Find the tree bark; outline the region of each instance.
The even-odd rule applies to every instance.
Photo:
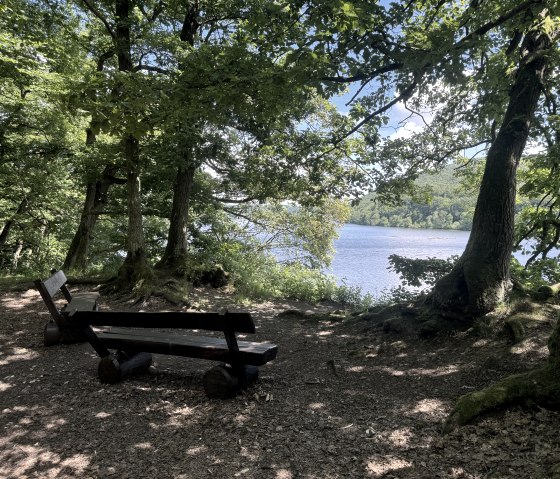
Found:
[[[108,165],[104,169],[100,178],[96,181],[91,181],[87,183],[86,195],[79,225],[67,253],[62,269],[66,271],[82,271],[86,269],[89,250],[93,240],[95,227],[100,214],[103,212],[107,202],[109,188],[115,183],[120,182],[114,177],[119,167]]]
[[[514,83],[510,92],[509,103],[501,127],[488,153],[481,186],[475,210],[472,229],[465,251],[452,271],[436,283],[428,299],[432,306],[439,310],[468,318],[473,318],[487,313],[496,307],[510,288],[510,274],[509,267],[513,244],[517,167],[529,135],[530,124],[541,94],[541,83],[547,67],[547,53],[550,48],[550,41],[547,35],[538,31],[532,31],[527,34],[522,45],[520,63]]]
[[[112,184],[122,182],[114,178],[118,168],[111,165],[106,165],[100,177],[87,183],[86,194],[79,225],[68,250],[62,268],[67,271],[82,271],[86,269],[88,255],[98,217],[106,206],[109,188]],[[93,111],[90,125],[86,130],[86,148],[92,148],[97,140],[96,132],[101,127],[102,121],[97,113]],[[105,61],[113,55],[115,51],[111,50],[99,56],[97,64],[97,71],[100,72],[104,70]],[[90,88],[87,93],[92,102],[97,101],[97,92],[96,88]]]
[[[181,165],[178,169],[174,185],[172,210],[166,247],[163,255],[157,266],[158,269],[174,268],[177,272],[185,262],[188,245],[188,241],[187,237],[188,229],[190,201],[196,168],[186,159],[185,165]]]
[[[119,270],[118,275],[121,284],[127,287],[133,287],[137,280],[143,278],[148,268],[145,246],[141,202],[140,173],[140,152],[138,140],[131,134],[126,134],[122,141],[123,150],[127,172],[127,198],[128,216],[127,239],[127,255],[123,264]],[[116,22],[115,49],[117,54],[118,66],[120,72],[131,72],[133,67],[131,53],[131,22],[130,13],[133,5],[130,0],[115,0]],[[120,91],[121,95],[126,92]]]
[[[194,163],[192,147],[186,146],[184,155],[177,171],[173,189],[173,201],[166,247],[161,259],[156,266],[159,269],[172,269],[176,273],[181,273],[184,269],[188,245],[187,235],[188,231],[189,211],[195,172],[197,168]],[[199,12],[199,2],[196,0],[188,5],[180,35],[180,40],[187,43],[192,47],[195,45],[196,34],[200,26],[197,20]]]
[[[6,244],[8,237],[15,222],[18,216],[22,214],[26,210],[28,203],[28,198],[25,196],[18,206],[16,211],[5,223],[0,232],[0,247]]]
[[[22,250],[23,252],[24,243],[23,239],[19,238],[17,242],[17,246],[13,256],[12,263],[12,272],[16,272],[18,265],[20,257],[21,259]]]

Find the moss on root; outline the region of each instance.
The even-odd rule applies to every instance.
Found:
[[[486,389],[470,393],[461,397],[458,401],[444,425],[444,432],[450,432],[458,427],[466,424],[484,413],[514,404],[524,403],[531,400],[537,403],[540,398],[548,387],[548,382],[553,379],[548,367],[525,374],[511,376],[496,384]],[[558,392],[560,393],[560,381],[556,379]]]
[[[460,397],[444,425],[444,432],[449,432],[469,422],[487,412],[515,404],[534,403],[545,408],[560,409],[560,323],[557,323],[548,344],[550,354],[547,364],[542,368],[526,373],[511,376],[486,389],[470,393]]]

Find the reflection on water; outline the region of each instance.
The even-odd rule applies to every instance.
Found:
[[[388,257],[392,254],[414,258],[426,258],[430,257],[445,258],[462,253],[469,237],[469,232],[463,231],[395,228],[347,224],[341,230],[339,239],[335,243],[336,252],[329,272],[335,275],[338,280],[349,286],[359,286],[365,294],[366,291],[377,297],[383,290],[392,288],[401,283],[396,273],[388,271]]]

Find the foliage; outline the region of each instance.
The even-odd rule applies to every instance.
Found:
[[[543,260],[557,254],[560,238],[560,192],[558,175],[560,144],[555,142],[546,154],[534,155],[527,158],[520,173],[520,192],[525,199],[517,216],[516,227],[516,248],[529,253],[528,265],[539,258]]]
[[[24,274],[34,271],[44,271],[58,263],[65,252],[65,240],[75,227],[72,217],[76,202],[80,202],[79,179],[74,174],[74,162],[79,160],[80,122],[73,119],[64,108],[64,96],[71,82],[79,73],[80,50],[68,30],[57,26],[62,21],[75,25],[75,18],[67,11],[54,12],[38,4],[15,0],[9,0],[0,7],[0,187],[2,194],[0,201],[0,267],[3,272],[11,271]]]
[[[514,257],[512,260],[512,277],[526,288],[537,291],[542,284],[553,284],[560,283],[560,266],[557,258],[552,258],[538,259],[531,262],[524,266],[519,263]]]
[[[440,259],[431,257],[426,259],[408,258],[397,255],[389,255],[389,269],[399,274],[401,280],[405,286],[419,287],[426,286],[432,286],[442,277],[450,271],[458,260],[458,256],[452,256],[446,259]]]

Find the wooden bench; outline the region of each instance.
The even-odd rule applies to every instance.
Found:
[[[223,398],[230,397],[254,383],[258,377],[258,367],[274,359],[277,353],[277,346],[273,344],[238,340],[235,333],[255,334],[255,327],[251,314],[244,312],[208,313],[192,312],[68,311],[63,313],[67,325],[78,330],[86,337],[101,359],[98,368],[99,377],[102,382],[115,383],[133,374],[147,369],[151,363],[151,353],[197,358],[218,361],[224,363],[209,370],[203,377],[204,388],[208,396]],[[185,334],[185,330],[210,331],[221,332],[224,338]],[[94,331],[92,327],[104,328],[100,331]]]
[[[98,303],[99,293],[93,292],[89,292],[72,295],[66,284],[67,280],[65,274],[61,271],[51,270],[52,276],[45,280],[38,279],[33,282],[41,295],[51,315],[52,319],[45,325],[44,334],[44,342],[45,346],[51,346],[61,343],[68,343],[83,342],[87,339],[73,328],[69,328],[65,324],[63,315],[71,311],[83,310],[88,311],[93,311],[98,310]],[[62,309],[58,308],[55,302],[55,298],[60,292],[67,302]]]
[[[115,383],[133,374],[147,370],[152,362],[152,353],[205,359],[223,362],[204,374],[203,383],[208,396],[214,398],[229,398],[254,383],[258,377],[258,367],[274,359],[277,353],[277,346],[269,343],[242,341],[237,339],[236,333],[255,334],[255,326],[251,315],[246,312],[207,313],[193,312],[162,312],[98,311],[96,307],[74,307],[71,301],[57,313],[55,321],[62,331],[68,331],[77,338],[83,338],[90,343],[100,358],[98,373],[101,382]],[[185,330],[222,332],[224,338],[185,334]],[[52,303],[52,294],[48,298]]]

